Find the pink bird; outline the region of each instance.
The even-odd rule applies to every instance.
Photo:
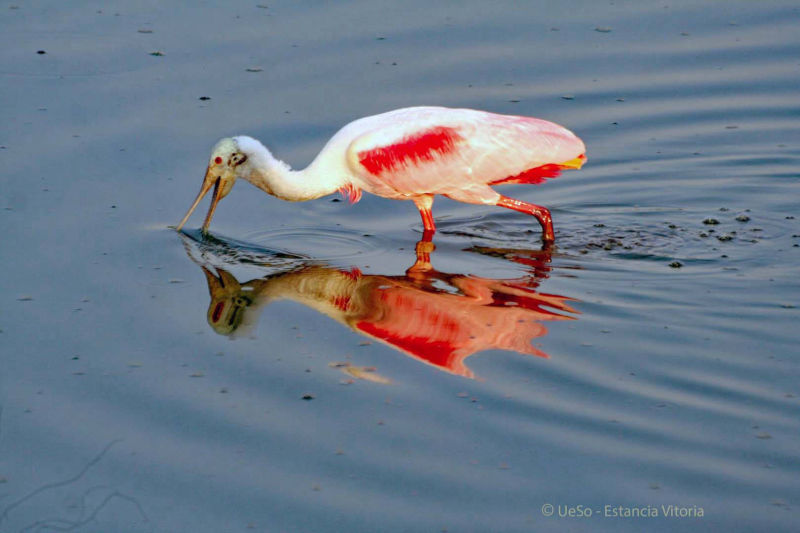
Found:
[[[419,210],[426,234],[431,236],[436,229],[431,210],[435,194],[471,204],[496,205],[529,214],[537,218],[543,229],[543,240],[551,243],[555,238],[549,209],[501,195],[493,189],[493,185],[524,183],[538,184],[559,174],[562,169],[580,168],[585,160],[585,144],[570,131],[556,124],[535,118],[494,114],[478,110],[435,107],[411,107],[364,118],[349,123],[337,132],[307,168],[296,171],[277,159],[257,140],[247,136],[224,138],[214,146],[201,191],[177,228],[181,229],[206,193],[214,186],[213,198],[202,228],[206,233],[219,200],[228,194],[237,178],[242,178],[268,193],[288,201],[312,200],[338,191],[352,203],[359,201],[364,191],[386,198],[413,201]]]

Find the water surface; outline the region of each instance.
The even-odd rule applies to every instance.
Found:
[[[1,6],[0,89],[4,102],[0,132],[0,259],[0,531],[591,531],[795,530],[800,506],[798,305],[800,138],[800,12],[794,2],[678,2],[663,3],[340,3],[334,6],[236,2],[223,8],[196,4],[52,2]],[[258,137],[293,166],[303,167],[341,125],[361,116],[421,103],[537,116],[566,125],[586,141],[589,163],[540,187],[509,186],[502,192],[552,209],[558,244],[543,251],[535,220],[509,211],[436,200],[438,231],[426,265],[414,271],[422,225],[413,205],[367,196],[354,207],[328,198],[301,204],[281,203],[242,183],[220,204],[208,239],[198,235],[199,214],[182,235],[172,231],[199,187],[210,147],[221,136],[244,133]],[[483,313],[502,323],[463,337],[433,337],[432,319],[458,325]],[[605,517],[606,506],[655,510],[659,517]],[[664,517],[669,504],[703,517]],[[558,517],[578,505],[592,517]],[[434,314],[394,313],[405,304]]]

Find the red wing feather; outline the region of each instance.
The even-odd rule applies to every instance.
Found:
[[[348,183],[337,190],[347,201],[352,204],[357,203],[361,199],[362,193],[361,189],[356,187],[352,183]]]
[[[385,172],[394,170],[407,164],[433,160],[436,156],[451,152],[455,147],[456,143],[462,139],[454,128],[438,126],[407,137],[397,143],[359,152],[358,157],[360,164],[370,173],[377,176]]]
[[[541,184],[547,179],[559,176],[563,167],[557,164],[547,164],[524,171],[517,175],[506,177],[492,182],[488,185],[511,184]]]

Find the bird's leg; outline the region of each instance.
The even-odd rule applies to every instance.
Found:
[[[543,242],[550,243],[554,241],[554,233],[551,215],[549,210],[544,207],[528,203],[501,195],[496,205],[532,215],[539,221],[543,229]]]
[[[420,212],[425,232],[426,233],[430,232],[431,236],[436,230],[436,229],[431,209],[433,202],[433,195],[423,195],[414,197],[413,200]]]

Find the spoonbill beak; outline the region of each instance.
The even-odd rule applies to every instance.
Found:
[[[226,175],[221,175],[209,166],[199,193],[190,208],[176,228],[179,232],[203,198],[213,186],[214,190],[212,200],[209,209],[202,227],[202,232],[207,233],[212,218],[218,203],[230,190],[233,183],[233,179]]]

